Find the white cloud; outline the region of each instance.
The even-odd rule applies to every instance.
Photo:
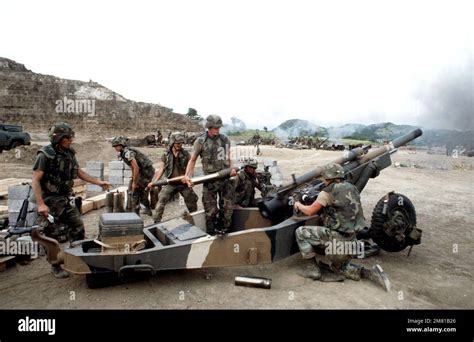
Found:
[[[74,2],[52,1],[9,1],[2,5],[1,38],[0,55],[17,61],[36,72],[67,78],[96,81],[130,99],[162,104],[184,114],[190,106],[203,115],[218,113],[228,122],[233,115],[243,119],[248,126],[273,127],[287,119],[297,117],[325,125],[349,122],[391,121],[401,123],[417,123],[417,103],[413,95],[417,88],[447,66],[461,62],[467,55],[472,58],[474,30],[471,17],[472,7],[470,1],[447,1],[434,3],[429,1],[223,1],[211,0],[189,1],[80,1]]]

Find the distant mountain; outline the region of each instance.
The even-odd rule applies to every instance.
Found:
[[[337,127],[331,127],[327,128],[327,132],[328,136],[334,139],[338,139],[342,138],[346,136],[349,136],[362,129],[366,127],[366,126],[362,124],[357,124],[352,123],[348,124],[345,124],[341,126]]]
[[[385,122],[361,127],[351,134],[343,137],[353,139],[366,140],[375,141],[392,140],[413,130],[419,127],[407,125],[397,125],[390,122]]]
[[[337,141],[342,138],[358,140],[367,140],[377,142],[392,140],[420,127],[409,125],[399,125],[389,122],[368,125],[356,124],[345,124],[341,126],[325,128],[314,124],[306,120],[292,119],[284,122],[276,128],[272,130],[282,141],[286,141],[289,137],[301,135],[315,135],[327,137],[333,140]],[[434,146],[445,146],[450,149],[461,146],[469,150],[474,149],[474,131],[470,130],[466,131],[423,129],[423,135],[411,143],[415,145]]]
[[[285,133],[288,137],[307,136],[326,136],[327,132],[325,128],[317,125],[306,120],[296,119],[292,119],[284,122],[274,129],[272,130],[278,137],[278,133]]]

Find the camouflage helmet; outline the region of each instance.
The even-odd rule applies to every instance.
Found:
[[[344,178],[344,172],[343,167],[338,164],[333,163],[325,165],[321,174],[324,179],[331,179]]]
[[[74,137],[75,134],[70,125],[66,123],[62,122],[53,125],[50,129],[48,134],[51,142],[53,144],[58,144],[64,136],[65,137]]]
[[[248,166],[256,169],[258,167],[258,163],[257,160],[253,159],[254,158],[249,158],[244,161],[244,166]]]
[[[128,138],[123,136],[116,136],[118,137],[114,137],[111,141],[112,146],[114,147],[118,145],[127,146],[128,144]]]
[[[175,143],[184,143],[185,141],[184,136],[183,134],[179,132],[174,132],[176,133],[172,133],[170,139],[170,146],[171,146]]]
[[[223,126],[222,120],[220,116],[216,115],[210,115],[206,118],[206,122],[205,127],[208,128],[213,128],[211,127],[219,128]]]

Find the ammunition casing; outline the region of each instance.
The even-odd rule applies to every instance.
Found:
[[[272,280],[267,278],[254,277],[246,276],[236,276],[235,279],[235,285],[239,286],[243,286],[256,287],[261,288],[270,289],[271,287]]]

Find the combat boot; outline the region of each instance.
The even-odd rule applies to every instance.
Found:
[[[383,270],[380,265],[376,264],[372,269],[368,269],[364,267],[362,268],[361,273],[361,277],[364,278],[368,279],[384,288],[385,291],[390,291],[391,286],[390,281],[387,275]]]
[[[358,265],[352,263],[348,261],[349,262],[345,262],[339,270],[340,274],[342,274],[345,278],[350,279],[355,281],[359,281],[361,278],[361,273],[362,267]]]
[[[152,210],[148,207],[145,207],[145,209],[143,209],[143,213],[144,215],[153,216]]]
[[[55,277],[59,279],[64,278],[68,278],[70,274],[59,265],[52,265],[51,270],[51,271],[54,276]]]
[[[302,277],[307,278],[314,280],[320,280],[322,275],[319,267],[317,261],[313,259],[307,259],[307,263],[304,269],[300,274]]]

